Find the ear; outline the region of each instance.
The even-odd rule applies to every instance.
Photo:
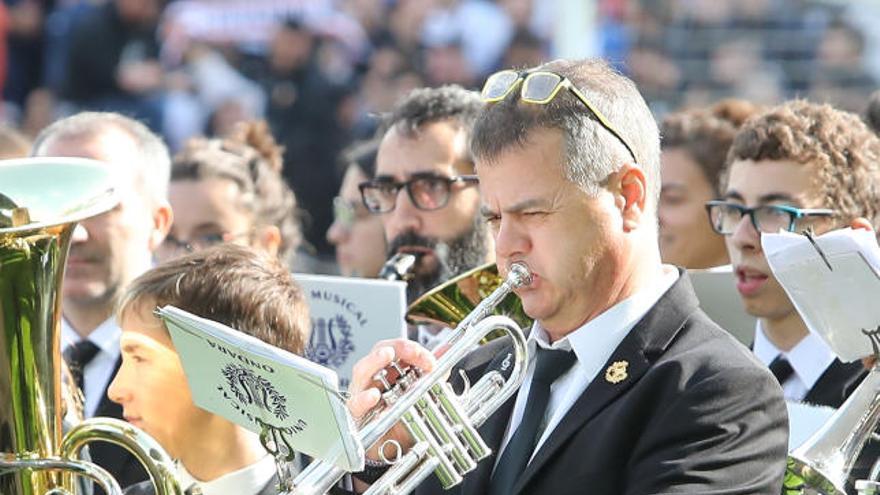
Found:
[[[863,217],[859,217],[851,220],[850,227],[853,229],[861,229],[871,231],[873,232],[874,230],[869,220]]]
[[[163,202],[154,209],[152,214],[153,224],[153,229],[150,235],[149,245],[151,252],[155,251],[164,240],[170,230],[173,220],[173,212],[170,206],[167,202]]]
[[[281,236],[280,229],[275,225],[262,227],[258,230],[254,240],[255,246],[264,250],[273,256],[277,256],[281,243]]]
[[[619,180],[619,189],[617,202],[622,214],[624,231],[627,232],[634,230],[642,223],[641,220],[644,214],[647,195],[647,186],[645,174],[641,168],[627,164],[618,172]]]

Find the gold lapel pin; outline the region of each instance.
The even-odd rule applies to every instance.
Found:
[[[627,370],[629,362],[625,361],[617,361],[613,363],[606,369],[605,378],[607,382],[614,384],[620,383],[628,377]]]

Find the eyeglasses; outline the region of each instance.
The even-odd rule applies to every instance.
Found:
[[[799,220],[809,217],[827,217],[835,215],[835,211],[830,209],[807,209],[781,205],[764,205],[751,208],[735,203],[717,200],[706,202],[706,207],[711,225],[715,232],[724,235],[732,235],[743,217],[748,215],[755,230],[760,233],[775,233],[781,231],[795,232]]]
[[[358,210],[358,206],[350,201],[338,196],[333,199],[333,209],[334,221],[344,228],[349,229],[359,220],[365,218],[368,213],[364,213],[363,210]]]
[[[538,104],[546,104],[553,100],[561,89],[567,89],[585,105],[601,126],[614,136],[626,149],[637,164],[638,162],[632,148],[628,143],[603,114],[591,104],[584,94],[566,77],[549,71],[524,72],[511,70],[505,70],[492,74],[486,81],[481,92],[482,100],[489,103],[504,100],[522,80],[521,97],[522,102]]]
[[[206,249],[213,246],[227,242],[231,242],[249,236],[251,232],[248,231],[235,234],[229,233],[214,233],[199,235],[187,241],[179,239],[171,234],[167,235],[160,247],[168,251],[183,251],[190,253]]]
[[[359,184],[359,188],[364,205],[370,213],[387,213],[394,210],[396,203],[397,195],[401,188],[405,188],[411,201],[416,208],[425,211],[437,210],[446,206],[450,198],[452,185],[456,183],[462,183],[467,185],[478,184],[478,178],[474,175],[463,175],[451,177],[447,177],[431,174],[419,174],[413,176],[410,180],[403,182],[397,182],[387,178],[380,178]]]

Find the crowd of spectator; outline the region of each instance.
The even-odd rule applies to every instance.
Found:
[[[840,2],[812,0],[65,0],[4,0],[0,6],[0,29],[6,32],[0,50],[1,120],[31,136],[59,117],[81,110],[112,110],[136,117],[163,136],[175,152],[192,136],[225,136],[243,119],[264,118],[285,150],[282,174],[298,197],[305,240],[302,248],[314,271],[330,271],[331,248],[324,235],[332,221],[332,200],[341,182],[337,161],[340,151],[354,141],[374,135],[376,117],[412,88],[453,83],[476,89],[487,75],[498,68],[532,66],[557,56],[603,56],[636,81],[658,118],[680,108],[705,105],[732,95],[763,105],[801,95],[861,113],[880,73],[880,38],[868,29],[880,13],[870,2]]]

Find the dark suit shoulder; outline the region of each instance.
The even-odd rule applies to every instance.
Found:
[[[715,323],[701,310],[697,310],[688,317],[674,340],[658,359],[651,372],[666,372],[665,367],[672,366],[680,368],[681,377],[690,384],[712,377],[723,381],[731,372],[733,380],[740,375],[758,377],[763,381],[775,382],[767,367],[762,364],[749,349]],[[778,384],[773,389],[779,389]]]
[[[843,403],[862,381],[867,374],[861,362],[844,363],[836,358],[826,369],[804,397],[803,402],[835,408],[840,407]]]

